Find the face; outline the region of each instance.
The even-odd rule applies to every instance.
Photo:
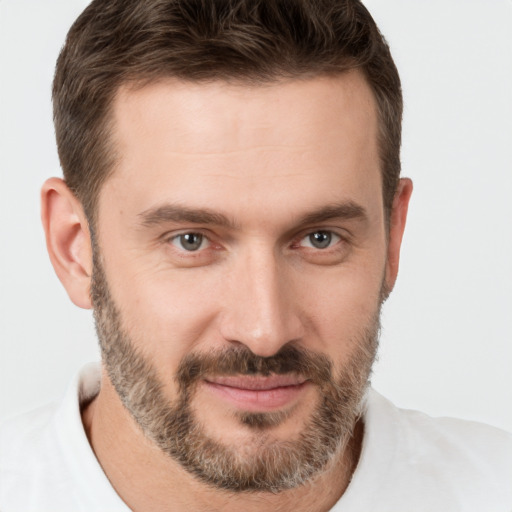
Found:
[[[252,87],[222,83],[196,84],[168,81],[135,90],[121,89],[114,106],[114,135],[119,165],[100,191],[92,296],[103,358],[110,380],[127,409],[149,439],[203,481],[232,490],[279,490],[299,485],[322,469],[345,446],[356,421],[376,350],[381,299],[390,279],[386,274],[387,241],[377,143],[377,117],[371,92],[362,77],[355,72],[334,78],[319,78]]]

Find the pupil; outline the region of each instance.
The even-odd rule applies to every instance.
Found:
[[[314,234],[310,235],[310,240],[313,246],[317,248],[322,249],[327,247],[330,245],[332,237],[330,233],[321,231],[320,232],[312,233]]]
[[[203,236],[201,234],[191,233],[181,235],[182,245],[186,250],[193,251],[198,249],[201,245]]]

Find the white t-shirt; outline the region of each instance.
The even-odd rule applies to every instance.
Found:
[[[332,510],[336,512],[467,512],[512,512],[512,435],[495,428],[477,423],[445,418],[435,419],[418,412],[399,409],[371,389],[366,400],[366,411],[364,416],[365,432],[360,460],[348,489]],[[87,365],[75,378],[60,406],[48,406],[5,423],[0,429],[0,512],[129,512],[128,508],[114,490],[102,470],[88,442],[81,420],[79,403],[98,393],[100,373],[98,365]]]

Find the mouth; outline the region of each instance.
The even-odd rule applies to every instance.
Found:
[[[222,376],[207,378],[203,382],[207,390],[222,400],[227,402],[239,409],[250,412],[263,412],[276,410],[293,404],[306,390],[311,384],[309,380],[297,375],[272,375],[268,376]]]

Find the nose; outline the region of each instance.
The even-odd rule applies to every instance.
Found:
[[[229,273],[228,285],[225,289],[221,325],[221,333],[224,339],[230,342],[243,344],[255,354],[265,358],[274,355],[285,345],[300,340],[304,334],[304,327],[301,321],[300,311],[294,291],[294,282],[293,270],[271,252],[261,248],[252,251],[244,257],[239,259]]]

